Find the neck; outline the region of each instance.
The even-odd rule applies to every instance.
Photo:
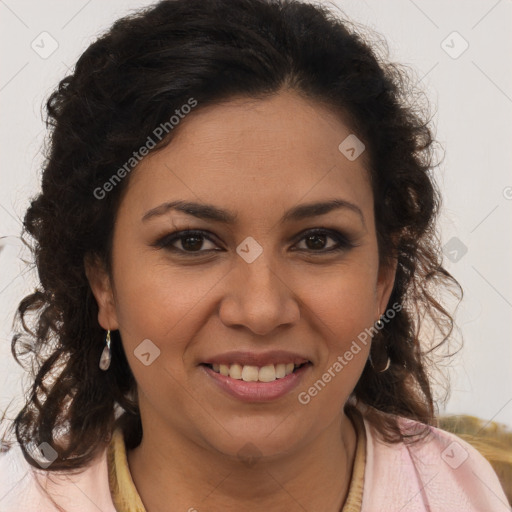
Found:
[[[322,510],[326,512],[339,512],[347,496],[355,453],[356,437],[354,426],[345,414],[341,413],[321,434],[297,451],[278,458],[267,458],[236,460],[211,448],[200,445],[182,433],[169,428],[161,429],[153,422],[144,426],[144,435],[140,445],[127,453],[131,475],[147,512],[168,511],[171,504],[173,510],[224,512],[248,509],[255,512],[268,512],[286,509],[297,510]]]

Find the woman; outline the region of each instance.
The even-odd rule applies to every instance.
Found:
[[[33,237],[41,288],[20,302],[19,315],[37,314],[31,341],[13,340],[15,353],[31,352],[39,360],[31,395],[14,422],[18,444],[2,460],[3,510],[208,511],[233,510],[386,511],[505,510],[507,500],[491,467],[479,453],[458,437],[436,429],[426,346],[419,329],[435,327],[444,342],[451,332],[451,317],[436,298],[442,287],[457,290],[457,283],[441,265],[435,227],[439,198],[433,178],[433,137],[425,119],[406,101],[403,71],[379,60],[370,45],[325,9],[304,3],[257,0],[170,0],[116,22],[110,31],[90,46],[47,103],[52,140],[43,175],[42,191],[25,214],[25,230]]]

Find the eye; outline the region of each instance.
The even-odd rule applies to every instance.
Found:
[[[187,231],[182,231],[171,233],[158,240],[154,245],[160,248],[165,248],[172,251],[191,254],[190,253],[208,252],[216,249],[208,248],[204,251],[204,246],[205,240],[215,246],[214,242],[212,240],[204,231],[194,230],[185,230]],[[176,246],[181,244],[181,248]]]
[[[304,241],[305,248],[299,248],[294,250],[305,251],[315,253],[324,253],[345,250],[355,247],[355,244],[346,236],[338,231],[325,229],[326,228],[318,228],[305,232],[299,240],[300,242]],[[334,240],[335,244],[330,246],[326,245],[328,239]]]
[[[175,252],[184,255],[191,256],[214,251],[222,251],[213,240],[213,236],[204,231],[198,230],[185,230],[175,232],[168,234],[153,244],[153,246]],[[334,252],[348,250],[356,246],[352,240],[341,232],[324,228],[316,228],[303,232],[297,240],[296,247],[291,249],[294,251],[300,251],[319,255]],[[205,247],[205,243],[211,243],[213,247]],[[327,242],[329,239],[335,243],[329,245]],[[303,243],[306,247],[299,247]]]

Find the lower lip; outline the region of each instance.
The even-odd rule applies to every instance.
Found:
[[[299,384],[311,367],[311,363],[307,363],[290,374],[280,379],[265,383],[263,382],[247,382],[222,375],[214,371],[206,365],[201,365],[201,367],[206,373],[221,389],[230,395],[244,402],[263,402],[275,400],[291,392]]]

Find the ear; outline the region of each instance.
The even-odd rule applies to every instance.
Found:
[[[379,270],[376,291],[377,305],[379,309],[376,314],[378,318],[385,313],[394,285],[398,260],[394,258],[380,265]]]
[[[84,261],[85,272],[90,286],[98,306],[98,322],[104,330],[116,330],[119,326],[117,319],[113,289],[110,278],[106,270],[102,261],[96,256],[86,255]]]

